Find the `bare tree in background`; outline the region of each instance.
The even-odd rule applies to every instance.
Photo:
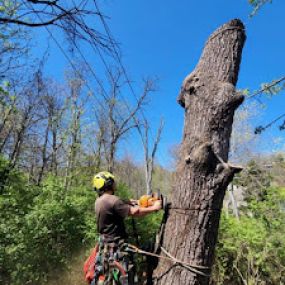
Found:
[[[94,19],[98,19],[97,26],[104,17],[98,9],[87,0],[80,1],[44,0],[11,0],[9,1],[1,1],[2,9],[0,13],[0,24],[11,25],[34,28],[41,27],[53,27],[58,28],[68,34],[70,38],[83,40],[93,44],[103,51],[113,53],[114,51],[115,43],[109,36],[102,33],[98,29],[93,27],[89,24],[90,22],[94,23]]]
[[[40,68],[29,79],[20,86],[15,86],[18,82],[14,83],[12,80],[11,86],[6,93],[2,93],[3,96],[0,104],[2,112],[0,119],[0,153],[10,158],[10,167],[11,169],[20,164],[25,168],[27,168],[28,173],[33,173],[36,167],[34,162],[38,160],[37,155],[39,154],[40,144],[40,140],[36,139],[36,134],[39,130],[36,126],[43,120],[41,99],[44,91],[44,86],[42,80]]]
[[[2,90],[0,93],[0,153],[3,154],[4,152],[5,147],[9,139],[12,132],[13,118],[14,118],[16,114],[17,102],[18,97],[13,93],[11,95],[12,90],[6,91]]]
[[[24,65],[23,62],[27,57],[27,53],[29,45],[29,38],[26,32],[21,29],[22,28],[17,27],[13,28],[9,28],[5,25],[1,24],[0,27],[0,78],[1,80],[9,78],[11,76],[15,75],[16,71]]]
[[[88,148],[92,149],[92,156],[93,158],[92,165],[94,165],[94,172],[99,171],[103,162],[104,152],[104,143],[106,139],[106,134],[108,127],[105,120],[106,118],[105,109],[103,105],[102,105],[98,107],[98,105],[92,106],[93,115],[95,115],[95,124],[93,124],[93,130],[90,131],[92,135],[91,135],[89,143],[90,147]]]
[[[58,152],[62,145],[63,141],[60,134],[62,130],[62,123],[63,115],[66,110],[66,107],[63,102],[64,94],[63,90],[54,82],[50,80],[46,79],[44,85],[45,83],[45,91],[43,95],[41,100],[43,108],[43,126],[40,127],[44,129],[43,137],[43,141],[41,147],[41,163],[38,174],[37,183],[40,184],[44,175],[45,171],[49,170],[55,175],[57,175],[59,162],[58,159]]]
[[[13,168],[17,165],[25,140],[29,137],[31,128],[41,119],[39,116],[40,102],[40,98],[42,90],[42,83],[39,76],[39,72],[36,72],[31,79],[19,94],[15,95],[19,97],[17,106],[14,107],[18,109],[12,119],[13,123],[11,125],[12,131],[9,140],[10,140],[8,148],[10,164],[10,167]]]
[[[153,145],[151,147],[150,137],[149,139],[150,133],[150,128],[148,120],[145,117],[142,124],[138,124],[137,128],[140,135],[144,151],[144,160],[145,176],[147,192],[147,195],[150,195],[152,192],[152,180],[154,169],[154,161],[158,146],[159,143],[161,139],[161,136],[164,124],[163,120],[161,120],[156,135]]]
[[[123,78],[123,74],[119,69],[113,70],[110,69],[108,75],[110,90],[108,94],[102,94],[103,99],[96,114],[98,127],[101,133],[100,138],[103,141],[98,143],[103,145],[104,152],[104,156],[107,163],[107,167],[108,171],[114,171],[115,159],[118,144],[123,137],[130,131],[137,126],[137,123],[135,117],[141,110],[146,100],[147,96],[154,88],[153,81],[149,80],[145,81],[143,92],[137,100],[134,106],[131,107],[121,96],[122,88],[125,82],[122,82]]]
[[[250,159],[254,157],[254,150],[257,144],[261,142],[260,137],[254,133],[254,126],[252,122],[255,122],[259,115],[261,115],[261,111],[262,107],[256,103],[247,103],[248,104],[243,104],[241,108],[236,112],[234,119],[231,137],[230,150],[229,156],[232,161],[238,161],[241,163],[247,163]],[[240,134],[244,134],[241,136]]]
[[[70,90],[70,123],[67,132],[67,144],[66,149],[67,155],[66,164],[65,181],[64,185],[66,190],[72,183],[75,173],[74,174],[75,169],[79,164],[79,158],[81,147],[81,121],[85,106],[85,101],[81,95],[85,82],[83,78],[82,74],[74,74],[68,79]]]
[[[161,228],[161,249],[163,253],[174,259],[172,263],[161,258],[153,275],[154,285],[185,284],[191,285],[198,284],[204,285],[209,284],[211,268],[214,260],[214,251],[217,239],[220,216],[223,200],[227,186],[232,180],[235,173],[240,172],[242,168],[228,163],[229,143],[232,127],[234,112],[243,101],[244,96],[236,92],[235,87],[237,82],[242,50],[245,39],[244,26],[240,20],[233,20],[218,29],[209,37],[199,62],[194,71],[187,76],[183,83],[178,101],[185,109],[185,118],[183,140],[176,172],[176,179],[171,200],[171,205],[165,226]],[[177,260],[185,263],[178,263]]]

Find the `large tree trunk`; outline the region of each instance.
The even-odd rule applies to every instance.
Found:
[[[237,81],[242,50],[245,39],[244,25],[238,20],[232,20],[215,31],[210,37],[207,42],[199,62],[194,71],[188,75],[184,81],[178,100],[185,110],[184,134],[177,168],[175,184],[172,195],[168,218],[162,233],[161,246],[170,254],[181,261],[211,268],[213,260],[218,231],[221,208],[226,188],[232,179],[235,173],[242,169],[228,163],[229,141],[231,133],[234,112],[244,99],[241,94],[236,93],[235,86]],[[160,259],[153,275],[154,284],[170,285],[209,284],[210,277],[195,273],[184,266]],[[211,270],[200,270],[209,275]]]

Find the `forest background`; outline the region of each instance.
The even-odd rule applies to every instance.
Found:
[[[281,102],[284,83],[282,48],[285,44],[282,35],[282,4],[276,0],[271,6],[265,1],[235,1],[229,4],[224,1],[208,1],[206,10],[199,4],[176,3],[170,2],[141,4],[137,1],[116,2],[72,1],[68,4],[51,1],[0,1],[0,59],[1,63],[0,116],[0,284],[83,284],[82,262],[97,239],[94,203],[96,196],[91,187],[92,175],[103,168],[113,171],[120,181],[119,190],[120,196],[137,198],[151,189],[160,189],[166,195],[170,195],[176,156],[182,130],[183,113],[175,102],[182,79],[193,68],[207,37],[214,28],[232,17],[243,18],[246,25],[248,38],[241,68],[239,87],[248,97],[236,116],[231,145],[231,160],[244,164],[245,169],[235,180],[229,189],[223,212],[212,280],[212,284],[284,284],[285,258],[284,218],[285,202],[284,174],[285,170],[283,131],[284,106]],[[136,222],[140,243],[154,239],[161,216],[154,215]],[[128,229],[133,239],[132,222],[128,220]],[[189,15],[189,11],[202,11],[196,17]],[[140,272],[144,270],[144,260],[140,260]]]

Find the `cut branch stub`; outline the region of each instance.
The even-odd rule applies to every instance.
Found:
[[[241,167],[231,165],[228,161],[229,144],[232,127],[234,113],[245,97],[235,91],[243,45],[246,38],[242,22],[235,19],[220,27],[209,37],[199,62],[193,72],[186,77],[182,86],[178,101],[185,109],[184,132],[176,174],[175,184],[171,199],[171,207],[162,237],[162,245],[172,255],[179,260],[205,266],[212,266],[222,204],[226,188],[236,172],[241,171]],[[195,274],[180,266],[172,266],[164,261],[160,260],[154,274],[154,283],[166,285],[173,284],[209,284],[209,277]]]

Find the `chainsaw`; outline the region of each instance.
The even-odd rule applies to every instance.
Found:
[[[157,192],[158,193],[153,193],[149,195],[145,195],[141,196],[137,203],[140,207],[142,207],[146,208],[153,205],[155,201],[160,200],[162,201],[162,206],[163,214],[160,227],[156,236],[155,242],[152,248],[153,253],[158,253],[161,245],[163,233],[164,233],[165,225],[169,214],[169,210],[171,207],[171,203],[167,202],[167,197],[161,194],[159,188]],[[134,226],[133,224],[134,228],[135,230],[135,224]]]
[[[154,245],[151,246],[152,250],[157,253],[160,246],[161,245],[162,235],[164,231],[166,221],[168,216],[169,210],[171,203],[167,202],[167,197],[161,194],[159,189],[158,188],[157,193],[153,193],[149,195],[144,195],[139,198],[139,200],[133,200],[134,204],[132,205],[137,205],[141,207],[145,208],[149,207],[153,205],[155,201],[160,200],[162,201],[162,206],[163,214],[161,223],[160,228],[156,236],[156,240]],[[132,217],[132,221],[133,231],[137,244],[138,246],[139,244],[139,235],[138,235],[135,221]]]
[[[140,197],[138,201],[138,205],[141,207],[146,208],[153,205],[155,201],[160,200],[162,201],[162,209],[165,210],[165,208],[167,205],[167,201],[166,197],[161,194],[159,189],[157,192],[158,193],[153,193],[149,195],[144,195]]]

